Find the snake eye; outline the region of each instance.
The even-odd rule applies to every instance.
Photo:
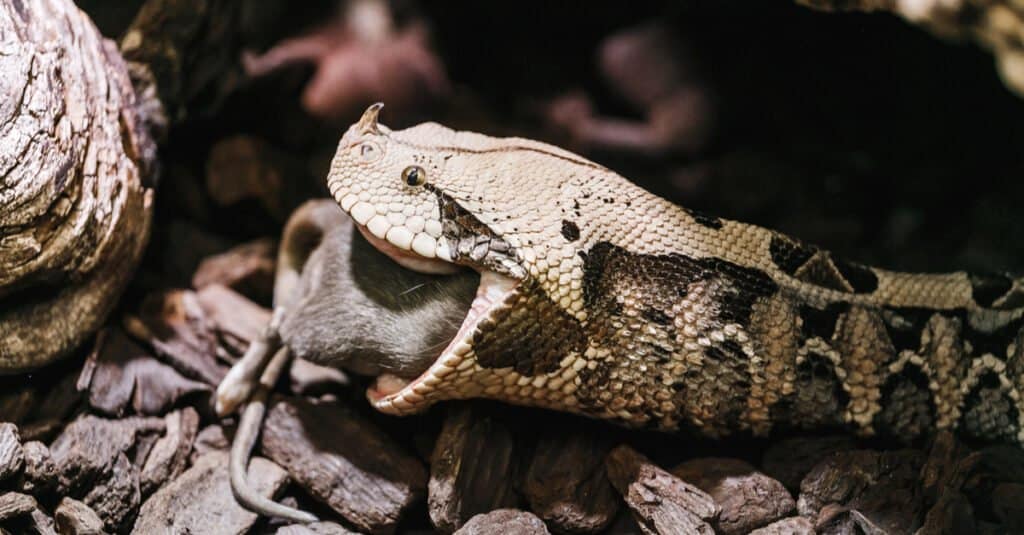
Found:
[[[403,169],[402,176],[403,180],[410,186],[419,186],[424,184],[426,180],[426,172],[421,166],[410,166]]]
[[[359,157],[363,162],[372,162],[378,159],[383,152],[377,144],[370,142],[365,142],[360,144],[357,149]]]

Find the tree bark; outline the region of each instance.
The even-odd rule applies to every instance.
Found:
[[[136,97],[125,63],[113,42],[103,38],[88,17],[69,0],[0,0],[0,183],[0,374],[20,372],[41,366],[71,351],[102,324],[138,261],[148,237],[152,210],[155,144],[147,128],[146,110],[160,109],[158,101]]]

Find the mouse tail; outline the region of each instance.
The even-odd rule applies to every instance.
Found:
[[[269,395],[273,386],[286,368],[291,357],[290,352],[286,346],[281,346],[277,350],[264,371],[258,386],[241,412],[239,424],[232,443],[229,466],[231,488],[236,500],[245,508],[263,516],[283,518],[293,522],[305,523],[316,522],[318,518],[310,513],[278,503],[256,491],[248,484],[247,471],[252,450],[256,442],[267,408]]]

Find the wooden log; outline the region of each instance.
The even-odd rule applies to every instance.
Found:
[[[836,523],[877,526],[886,531],[896,533],[910,533],[919,527],[924,514],[924,504],[918,486],[920,470],[925,460],[921,451],[907,449],[895,451],[854,450],[834,453],[816,466],[803,480],[797,506],[801,516],[816,518],[816,527]]]
[[[713,498],[698,488],[683,481],[658,466],[628,446],[622,445],[612,450],[607,457],[607,469],[609,478],[616,489],[622,494],[633,513],[634,517],[644,534],[700,534],[713,535],[714,531],[710,523],[716,519],[720,511]]]
[[[87,16],[69,0],[1,0],[0,5],[0,35],[4,35],[4,53],[0,57],[0,161],[0,266],[0,374],[15,373],[39,367],[67,354],[100,326],[111,310],[141,255],[149,234],[153,195],[154,142],[144,124],[143,109],[154,104],[136,96],[126,66],[113,43],[103,38]]]
[[[833,436],[788,438],[780,440],[769,446],[763,457],[762,468],[766,474],[776,479],[792,491],[798,491],[802,478],[824,458],[837,451],[843,451],[853,449],[856,445],[850,437],[843,435]]]
[[[199,420],[199,415],[191,406],[169,414],[165,417],[166,427],[166,434],[157,441],[147,456],[140,474],[140,490],[145,495],[149,495],[168,481],[178,476],[185,468],[198,430]]]
[[[694,485],[711,495],[722,510],[714,525],[717,533],[725,535],[740,535],[783,518],[795,510],[796,503],[781,483],[756,470],[752,465],[737,459],[707,457],[690,460],[675,467],[671,472],[682,480]]]
[[[199,291],[213,284],[226,286],[257,302],[270,303],[272,297],[277,250],[277,242],[270,238],[263,238],[236,246],[229,250],[203,259],[192,278],[192,286]]]
[[[815,531],[813,525],[807,518],[796,516],[779,520],[761,528],[751,531],[749,535],[814,535]]]
[[[484,514],[479,514],[471,518],[463,527],[456,531],[454,535],[547,535],[549,531],[543,522],[538,517],[531,513],[512,509],[500,509]]]
[[[24,463],[24,456],[19,434],[18,429],[13,423],[0,423],[0,482],[20,473]]]
[[[61,501],[54,513],[57,528],[60,533],[71,535],[104,535],[106,532],[102,521],[93,509],[84,503],[70,498],[65,497]]]
[[[232,0],[146,0],[120,41],[120,46],[136,84],[158,94],[166,110],[169,122],[179,122],[190,116],[205,116],[215,111],[229,92],[235,89],[242,79],[239,59],[242,43],[242,31],[243,3]]]
[[[186,396],[199,395],[204,400],[213,391],[210,385],[183,377],[173,368],[155,358],[128,337],[118,327],[101,331],[96,346],[89,356],[78,380],[77,388],[88,393],[88,403],[95,410],[110,416],[122,416],[130,409],[138,414],[153,415],[164,413]]]
[[[54,463],[48,447],[39,441],[29,441],[23,445],[24,459],[24,467],[18,487],[21,491],[42,497],[51,495],[56,488],[58,474],[57,467]]]
[[[228,454],[223,452],[211,452],[199,458],[193,466],[169,484],[162,488],[144,502],[134,527],[133,533],[202,533],[232,535],[240,535],[248,532],[257,519],[257,514],[243,509],[235,500],[231,492],[228,470]],[[282,489],[288,480],[286,472],[275,464],[263,458],[254,457],[249,466],[247,479],[256,491],[268,497],[272,496]]]
[[[518,473],[518,462],[513,435],[508,427],[481,408],[468,405],[452,407],[448,414],[432,454],[428,504],[431,520],[441,532],[453,532],[475,515],[518,505],[519,499],[514,488]]]
[[[343,527],[338,524],[330,522],[317,522],[308,524],[296,524],[282,527],[277,530],[275,535],[354,535],[354,532]]]
[[[361,531],[376,533],[391,532],[403,516],[425,493],[427,474],[420,462],[407,454],[385,434],[353,411],[337,403],[313,403],[297,398],[283,398],[276,401],[269,410],[263,426],[260,450],[268,457],[283,466],[298,484],[313,497],[329,506]]]
[[[614,520],[621,503],[605,473],[604,460],[612,445],[605,429],[588,422],[556,418],[555,424],[545,428],[540,434],[525,472],[522,491],[530,504],[530,508],[557,531],[576,533],[590,533],[603,531]]]

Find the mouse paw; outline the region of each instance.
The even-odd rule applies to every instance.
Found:
[[[258,374],[250,374],[248,368],[239,363],[232,368],[217,387],[214,399],[214,409],[218,417],[224,417],[234,412],[243,404],[249,400],[258,383]]]

